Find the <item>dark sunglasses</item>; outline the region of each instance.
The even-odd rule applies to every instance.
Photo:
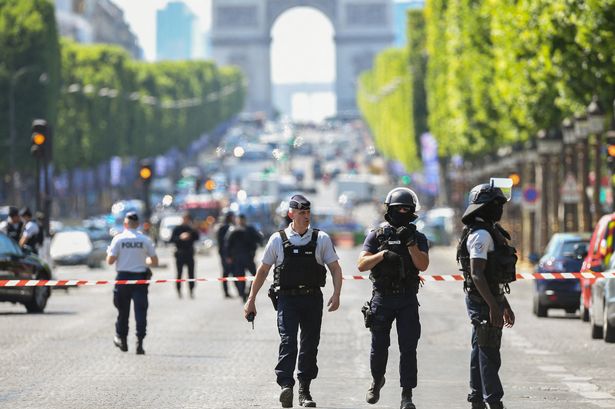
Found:
[[[290,200],[289,205],[290,208],[300,210],[310,210],[310,207],[311,203],[309,202],[299,202],[295,200]]]

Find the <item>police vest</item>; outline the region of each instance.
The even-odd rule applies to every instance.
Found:
[[[315,254],[319,229],[314,229],[309,243],[303,246],[294,246],[289,240],[283,229],[279,231],[283,243],[284,256],[282,264],[276,267],[274,271],[274,286],[283,289],[295,289],[303,287],[324,287],[326,280],[326,268],[317,262]]]
[[[42,229],[39,224],[33,221],[32,222],[32,223],[37,225],[38,229],[38,233],[30,237],[26,240],[25,244],[34,250],[38,247],[39,244],[42,244],[42,242],[39,243],[40,240],[42,236],[41,233],[42,233]]]
[[[17,242],[19,242],[20,237],[23,230],[23,222],[19,221],[16,225],[18,226],[16,228],[13,223],[7,222],[7,235]]]
[[[392,226],[385,226],[377,229],[375,233],[379,244],[378,251],[388,250],[397,254],[401,257],[399,262],[390,262],[385,259],[372,268],[370,275],[370,279],[373,283],[375,289],[386,291],[406,290],[414,293],[418,292],[419,284],[419,271],[414,264],[410,255],[407,247],[402,243],[395,230]]]
[[[489,233],[494,243],[494,250],[487,253],[487,262],[484,274],[489,287],[493,295],[499,295],[510,292],[508,284],[516,280],[516,264],[517,260],[516,249],[507,243],[511,236],[498,224],[493,224],[477,221],[464,228],[460,241],[457,248],[457,261],[461,266],[464,278],[464,290],[472,294],[480,295],[473,282],[471,274],[470,257],[467,247],[467,241],[470,234],[478,230],[484,229]]]

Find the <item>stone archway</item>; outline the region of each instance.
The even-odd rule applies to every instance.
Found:
[[[270,52],[271,44],[271,29],[277,18],[287,10],[297,7],[312,7],[320,11],[331,21],[335,32],[336,66],[336,93],[338,114],[353,114],[357,112],[355,96],[356,92],[356,79],[360,72],[371,67],[373,57],[380,51],[393,43],[393,0],[212,0],[213,13],[211,38],[213,57],[216,62],[223,65],[230,64],[240,66],[248,81],[248,94],[245,110],[250,112],[257,111],[272,112]]]

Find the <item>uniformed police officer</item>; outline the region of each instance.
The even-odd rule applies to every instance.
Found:
[[[274,276],[274,284],[269,292],[275,307],[277,299],[277,324],[281,340],[279,350],[278,364],[275,369],[278,383],[281,387],[280,400],[282,407],[287,408],[293,405],[294,372],[298,356],[299,404],[306,407],[317,407],[310,394],[310,381],[316,378],[318,372],[317,361],[317,350],[320,338],[323,304],[323,297],[320,287],[325,286],[326,276],[325,264],[331,271],[334,289],[333,294],[327,303],[329,311],[335,311],[339,307],[342,282],[342,271],[330,238],[326,233],[310,227],[310,202],[302,195],[295,195],[290,199],[288,215],[292,221],[287,228],[272,235],[267,244],[248,299],[244,307],[245,316],[256,314],[255,299],[267,276],[272,265],[275,265]],[[297,335],[301,327],[300,349],[298,354]],[[271,295],[272,289],[279,289],[278,297]]]
[[[110,266],[117,261],[116,269],[117,273],[116,280],[135,280],[152,278],[148,266],[158,266],[158,260],[153,243],[149,238],[137,230],[139,223],[138,214],[129,211],[124,218],[124,231],[113,238],[107,252],[107,261]],[[140,355],[145,354],[143,347],[143,339],[146,335],[148,300],[148,285],[116,285],[114,289],[114,304],[118,310],[118,315],[116,323],[116,334],[114,338],[114,344],[123,352],[128,351],[127,342],[131,299],[134,303],[137,341],[136,353]]]
[[[31,210],[27,206],[20,211],[20,215],[24,225],[19,242],[20,247],[28,247],[32,252],[36,253],[38,252],[38,248],[40,236],[40,227],[33,218]]]
[[[385,219],[387,223],[367,235],[358,263],[359,271],[371,270],[370,278],[373,283],[373,295],[366,312],[366,323],[370,328],[372,336],[370,359],[370,367],[373,380],[366,396],[366,401],[374,405],[379,399],[381,389],[385,382],[385,375],[392,322],[396,320],[400,358],[401,409],[415,409],[412,399],[412,389],[417,386],[417,360],[416,351],[421,329],[419,318],[417,294],[420,282],[419,272],[427,269],[429,262],[427,237],[416,230],[416,226],[412,223],[417,217],[415,213],[421,208],[416,194],[408,188],[398,187],[388,193],[384,202],[386,209]]]
[[[465,226],[457,251],[457,258],[464,275],[464,286],[467,310],[473,326],[471,343],[472,347],[470,367],[470,392],[468,399],[473,409],[486,409],[486,404],[492,409],[499,409],[504,407],[501,401],[504,393],[498,373],[501,364],[500,347],[503,326],[512,327],[515,321],[515,316],[505,296],[508,291],[508,283],[515,280],[515,264],[517,259],[514,248],[509,246],[510,235],[497,223],[501,218],[507,198],[501,189],[490,184],[481,184],[472,189],[469,196],[470,203],[462,217],[462,221]]]
[[[19,243],[24,225],[19,215],[19,209],[10,205],[7,219],[0,224],[0,230],[6,234],[16,242]]]

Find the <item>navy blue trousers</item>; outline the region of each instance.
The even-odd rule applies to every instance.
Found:
[[[301,295],[297,296],[285,295],[280,295],[278,303],[277,320],[280,337],[280,342],[278,363],[275,368],[277,383],[281,386],[293,386],[295,381],[293,376],[298,357],[298,366],[297,378],[301,381],[309,381],[316,378],[318,373],[317,356],[321,327],[323,308],[323,297],[321,293],[317,295]],[[299,349],[298,350],[297,336],[301,328]]]
[[[130,306],[132,301],[134,305],[134,311],[136,323],[136,334],[138,338],[144,338],[146,334],[148,301],[148,285],[116,285],[114,289],[114,304],[118,311],[116,323],[116,334],[121,337],[127,337],[129,330],[129,326]],[[128,280],[145,279],[145,273],[132,273],[118,272],[115,280]]]
[[[470,393],[468,396],[468,401],[473,402],[478,402],[483,401],[489,403],[500,402],[504,394],[503,388],[498,374],[501,364],[500,350],[493,347],[489,347],[479,346],[477,340],[477,327],[481,321],[489,321],[489,306],[482,300],[475,297],[466,296],[466,304],[468,314],[472,322],[473,328],[471,341],[472,349],[470,360]]]
[[[372,299],[371,308],[373,319],[371,329],[372,337],[370,357],[371,374],[374,379],[379,379],[385,375],[388,358],[388,351],[390,344],[390,333],[393,321],[396,321],[400,354],[400,383],[402,388],[415,388],[417,384],[417,356],[416,351],[421,331],[418,308],[419,304],[415,294],[397,295],[382,295],[375,293]]]

